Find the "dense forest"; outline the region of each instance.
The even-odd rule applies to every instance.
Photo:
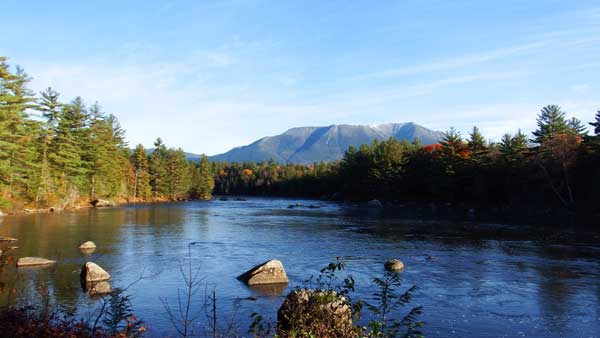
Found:
[[[169,149],[160,138],[154,144],[155,148],[150,153],[139,144],[132,152],[125,141],[125,133],[114,115],[105,113],[97,102],[88,107],[79,96],[68,102],[63,102],[55,90],[48,88],[37,95],[27,87],[32,78],[21,68],[17,66],[13,72],[5,57],[0,57],[0,210],[14,210],[29,207],[45,207],[64,208],[85,204],[94,199],[105,198],[115,202],[136,201],[171,200],[191,198],[210,199],[214,183],[209,161],[204,155],[198,163],[188,162],[182,149]]]
[[[538,116],[537,127],[531,140],[519,130],[514,134],[505,134],[499,142],[488,142],[476,126],[465,139],[454,129],[447,130],[439,144],[424,145],[391,139],[348,149],[341,161],[308,165],[280,165],[274,162],[233,164],[213,163],[216,194],[238,194],[300,196],[355,200],[383,199],[388,201],[459,203],[467,205],[488,205],[513,208],[549,209],[559,207],[570,212],[599,212],[600,193],[600,110],[596,116],[596,121],[590,123],[595,135],[587,135],[585,125],[576,118],[568,118],[559,106],[551,105],[542,109]]]
[[[442,202],[521,208],[547,209],[556,207],[573,212],[598,212],[600,195],[600,111],[592,123],[593,135],[588,135],[584,122],[570,117],[556,105],[545,106],[538,115],[537,128],[530,139],[520,131],[504,135],[499,142],[488,142],[476,126],[466,138],[453,128],[446,132],[440,143],[427,145],[391,139],[348,149],[341,161],[308,165],[282,164],[273,161],[257,163],[232,163],[210,162],[205,155],[197,162],[188,161],[183,150],[168,148],[159,137],[150,152],[141,145],[131,150],[125,141],[124,132],[114,115],[106,114],[98,103],[87,106],[80,97],[64,103],[51,87],[36,95],[27,86],[31,79],[20,66],[11,70],[5,58],[0,58],[0,209],[8,210],[34,206],[64,208],[103,198],[121,202],[132,202],[211,198],[212,193],[223,195],[243,194],[248,195],[297,196],[354,200],[380,199],[389,201]]]

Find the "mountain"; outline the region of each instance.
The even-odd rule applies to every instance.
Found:
[[[325,127],[306,127],[292,128],[279,135],[262,138],[249,145],[234,148],[225,153],[208,157],[213,161],[237,162],[252,161],[256,162],[272,160],[282,163],[295,163],[304,164],[323,161],[332,161],[341,159],[345,151],[351,146],[357,147],[361,145],[370,143],[374,140],[385,140],[391,137],[401,140],[412,141],[416,139],[420,140],[424,145],[439,142],[443,133],[428,129],[414,123],[394,123],[375,125],[333,125]]]
[[[185,155],[187,160],[189,161],[198,162],[200,161],[202,155],[193,153],[184,152]],[[148,155],[152,154],[155,148],[147,148],[146,151]],[[134,149],[130,149],[130,152],[133,153]]]

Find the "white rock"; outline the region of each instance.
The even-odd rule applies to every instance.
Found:
[[[79,247],[79,249],[95,249],[96,247],[95,243],[91,241],[89,241],[82,243]]]
[[[241,275],[236,278],[244,282],[248,285],[271,284],[284,283],[288,283],[288,278],[282,264],[279,260],[272,259],[264,263],[258,265]]]

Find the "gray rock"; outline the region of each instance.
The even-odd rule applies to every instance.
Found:
[[[83,265],[80,276],[82,283],[95,283],[103,281],[111,280],[111,275],[98,265],[92,262],[88,262]]]
[[[289,333],[296,330],[295,323],[302,323],[303,329],[307,329],[311,331],[316,331],[331,337],[354,337],[355,335],[352,320],[352,312],[351,307],[347,299],[336,292],[332,290],[328,291],[320,291],[305,289],[293,290],[286,298],[277,313],[277,331],[278,335],[285,337],[289,336]]]
[[[17,267],[36,266],[50,265],[56,263],[56,261],[43,258],[35,257],[21,257],[17,262]]]
[[[403,262],[397,259],[393,259],[386,262],[385,262],[384,266],[386,270],[396,272],[400,271],[404,269],[404,265]]]
[[[264,263],[258,265],[241,275],[236,278],[242,281],[248,285],[271,284],[284,283],[288,283],[288,278],[282,264],[279,260],[272,259]]]

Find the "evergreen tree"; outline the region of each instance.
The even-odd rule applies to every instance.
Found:
[[[531,141],[541,145],[545,141],[557,135],[569,132],[570,130],[565,114],[558,105],[550,105],[543,108],[538,116],[537,121],[538,129],[533,132],[535,138]]]
[[[464,149],[464,144],[460,132],[453,127],[451,127],[448,131],[443,134],[442,139],[440,143],[442,147],[442,153],[446,159],[453,159],[461,156]]]
[[[59,101],[59,93],[49,87],[40,93],[40,98],[36,107],[37,111],[41,112],[45,120],[41,127],[41,131],[39,139],[40,182],[36,201],[42,201],[47,203],[49,197],[54,189],[50,165],[48,155],[50,144],[55,135],[56,126],[61,113],[62,105]]]
[[[169,149],[166,153],[165,161],[166,173],[166,189],[167,187],[166,195],[172,200],[182,199],[186,197],[189,190],[190,181],[188,162],[182,149],[172,150],[174,149]]]
[[[165,196],[168,192],[166,178],[168,173],[166,166],[166,156],[167,150],[161,138],[157,138],[157,139],[154,143],[154,149],[150,155],[149,165],[150,179],[150,183],[154,196],[157,197]]]
[[[91,120],[88,133],[89,141],[88,146],[84,148],[86,152],[86,157],[90,165],[88,172],[90,187],[90,197],[95,198],[97,194],[108,197],[117,197],[126,193],[126,178],[129,167],[127,146],[124,137],[124,133],[117,120],[112,114],[108,116],[103,113],[98,103],[95,103],[90,109]]]
[[[0,184],[5,188],[8,195],[13,197],[22,194],[28,197],[35,196],[37,179],[36,144],[35,140],[39,124],[29,119],[27,109],[33,108],[34,94],[26,85],[32,80],[26,72],[18,66],[15,73],[11,74],[5,58],[0,58]]]
[[[595,122],[590,122],[589,124],[594,127],[594,136],[591,136],[586,139],[590,143],[590,147],[596,154],[600,154],[600,111],[598,111],[595,117]],[[600,156],[596,158],[600,159]]]
[[[502,138],[498,148],[500,153],[502,157],[505,161],[514,163],[523,160],[525,154],[528,148],[528,143],[527,136],[519,130],[516,135],[512,136],[509,134],[505,134]]]
[[[204,200],[209,200],[212,196],[212,192],[214,188],[215,184],[214,176],[212,170],[211,165],[206,155],[202,155],[198,164],[194,168],[192,176],[192,180],[191,197]]]
[[[478,127],[474,126],[471,133],[469,134],[468,147],[470,151],[474,158],[478,158],[485,154],[487,150],[488,145],[483,136],[480,132]]]
[[[582,121],[574,117],[567,121],[567,124],[570,132],[575,135],[578,135],[584,137],[587,133],[587,128],[583,125]]]
[[[46,118],[46,123],[49,128],[55,128],[61,113],[62,103],[59,102],[59,96],[61,95],[50,87],[40,93],[41,97],[36,108],[38,111],[42,112],[42,116]]]
[[[56,126],[55,135],[51,143],[48,156],[53,173],[57,177],[59,190],[59,194],[64,197],[68,197],[70,203],[87,185],[86,174],[89,168],[89,164],[84,153],[85,142],[88,142],[85,128],[87,124],[88,118],[87,112],[80,97],[63,106]]]
[[[131,157],[131,160],[134,172],[134,177],[133,196],[137,198],[146,199],[150,198],[152,193],[150,182],[150,177],[148,160],[148,156],[146,151],[143,145],[139,144],[135,149]]]

